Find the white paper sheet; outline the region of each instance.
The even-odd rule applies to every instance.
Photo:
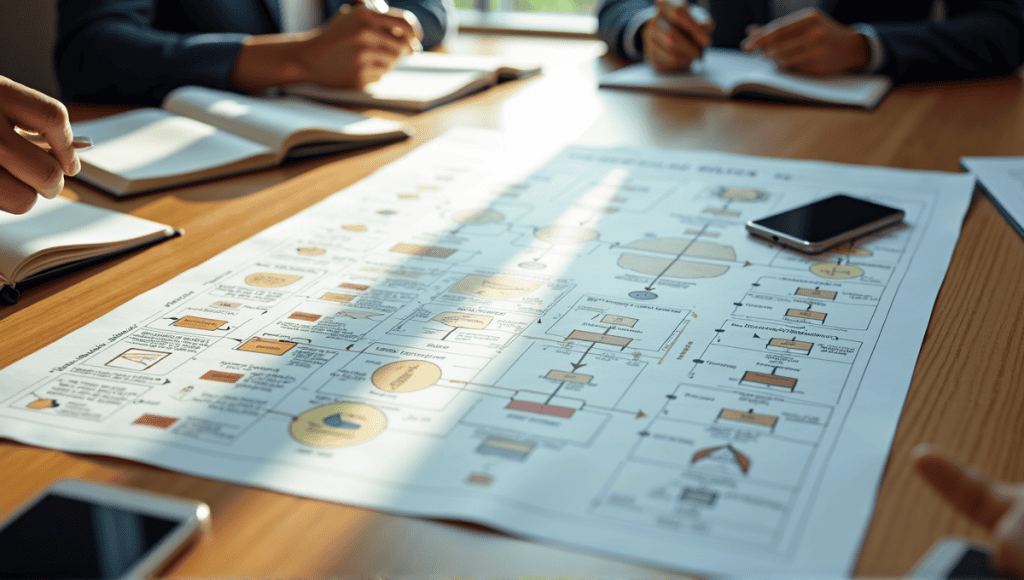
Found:
[[[962,157],[961,165],[976,176],[984,191],[1011,225],[1024,237],[1024,157]]]
[[[848,572],[864,532],[926,327],[969,201],[973,179],[968,175],[916,172],[647,148],[571,146],[558,154],[502,134],[460,129],[432,142],[358,183],[139,297],[0,373],[0,435],[34,444],[125,457],[197,475],[413,515],[465,518],[531,537],[692,572],[724,574]],[[818,256],[800,255],[748,237],[744,222],[840,191],[906,209],[907,225]]]

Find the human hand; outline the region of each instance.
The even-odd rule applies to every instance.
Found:
[[[378,79],[391,68],[401,56],[421,50],[422,28],[415,15],[408,11],[393,8],[382,11],[386,5],[378,9],[372,0],[345,5],[323,25],[308,34],[300,53],[307,81],[327,86],[362,88]]]
[[[963,514],[992,532],[994,545],[993,568],[1010,577],[1024,578],[1024,484],[1013,484],[994,481],[984,474],[962,465],[927,445],[919,445],[914,451],[916,470],[930,485]]]
[[[688,3],[682,4],[665,0],[656,0],[658,14],[644,24],[641,31],[646,61],[658,72],[679,72],[688,70],[692,61],[700,57],[704,48],[710,46],[711,42],[710,34],[714,28],[714,22],[702,8]]]
[[[48,198],[55,198],[63,188],[65,175],[76,175],[80,169],[80,162],[73,145],[73,137],[66,108],[60,102],[37,91],[0,76],[0,211],[22,215],[34,206],[38,193]],[[34,133],[40,135],[50,147],[49,152],[27,140],[21,133]]]
[[[783,69],[794,72],[816,75],[830,75],[854,72],[865,69],[870,61],[870,47],[865,36],[851,27],[844,26],[818,8],[807,8],[775,20],[763,26],[748,28],[748,35],[740,45],[747,52],[763,51]]]

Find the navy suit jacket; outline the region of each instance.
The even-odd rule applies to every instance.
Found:
[[[932,0],[822,0],[820,8],[842,24],[866,23],[875,27],[887,58],[880,72],[899,82],[946,80],[1011,73],[1024,63],[1024,0],[945,0],[946,19],[937,23],[930,20]],[[771,19],[770,0],[709,0],[709,11],[717,24],[712,37],[713,46],[738,47],[748,25],[768,23]],[[654,0],[601,0],[598,7],[599,35],[617,55],[625,56],[622,45],[624,32],[631,17],[644,9],[654,5]]]
[[[58,6],[58,33],[54,53],[54,63],[62,99],[70,101],[150,104],[159,103],[170,90],[183,85],[192,84],[233,91],[229,77],[242,42],[249,36],[281,32],[280,0],[60,0]],[[414,12],[423,27],[425,49],[439,44],[445,33],[447,18],[442,0],[392,0],[391,6]],[[352,0],[323,0],[325,16]]]

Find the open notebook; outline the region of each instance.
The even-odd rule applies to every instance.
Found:
[[[492,86],[499,82],[538,74],[542,70],[538,63],[515,61],[501,57],[422,52],[407,56],[400,60],[395,67],[376,82],[372,83],[363,90],[329,88],[310,84],[291,85],[286,88],[287,93],[328,102],[419,111],[431,108]]]
[[[279,98],[255,98],[201,87],[187,86],[172,91],[159,108],[143,108],[95,120],[73,124],[74,134],[90,136],[94,148],[80,153],[83,168],[77,178],[107,191],[119,197],[275,165],[287,158],[339,152],[399,140],[409,136],[403,127],[390,121],[365,116],[293,97]]]
[[[792,74],[780,71],[772,61],[763,57],[729,49],[707,49],[700,60],[694,62],[689,73],[660,74],[644,63],[632,65],[605,75],[600,82],[600,87],[632,89],[673,94],[727,98],[737,96],[763,97],[810,103],[832,104],[870,109],[875,107],[890,90],[891,82],[887,77],[876,75],[847,75],[820,77]]]
[[[175,236],[178,232],[169,226],[141,218],[61,198],[49,200],[40,199],[27,214],[17,215],[0,212],[0,305],[14,303],[19,296],[18,285],[56,276],[99,259],[111,256]]]

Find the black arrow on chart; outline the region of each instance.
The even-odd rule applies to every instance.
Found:
[[[554,391],[550,394],[546,400],[545,399],[544,405],[548,405],[565,383],[563,380]]]
[[[654,289],[655,285],[661,277],[665,275],[673,265],[679,261],[685,253],[699,237],[705,233],[709,225],[706,223],[698,233],[694,236],[665,268],[644,290],[650,291]]]
[[[574,363],[569,363],[572,367],[572,371],[577,371],[587,366],[582,361],[587,358],[587,354],[590,354],[590,349],[594,347],[595,342],[591,342],[587,349],[584,353],[580,360]]]

